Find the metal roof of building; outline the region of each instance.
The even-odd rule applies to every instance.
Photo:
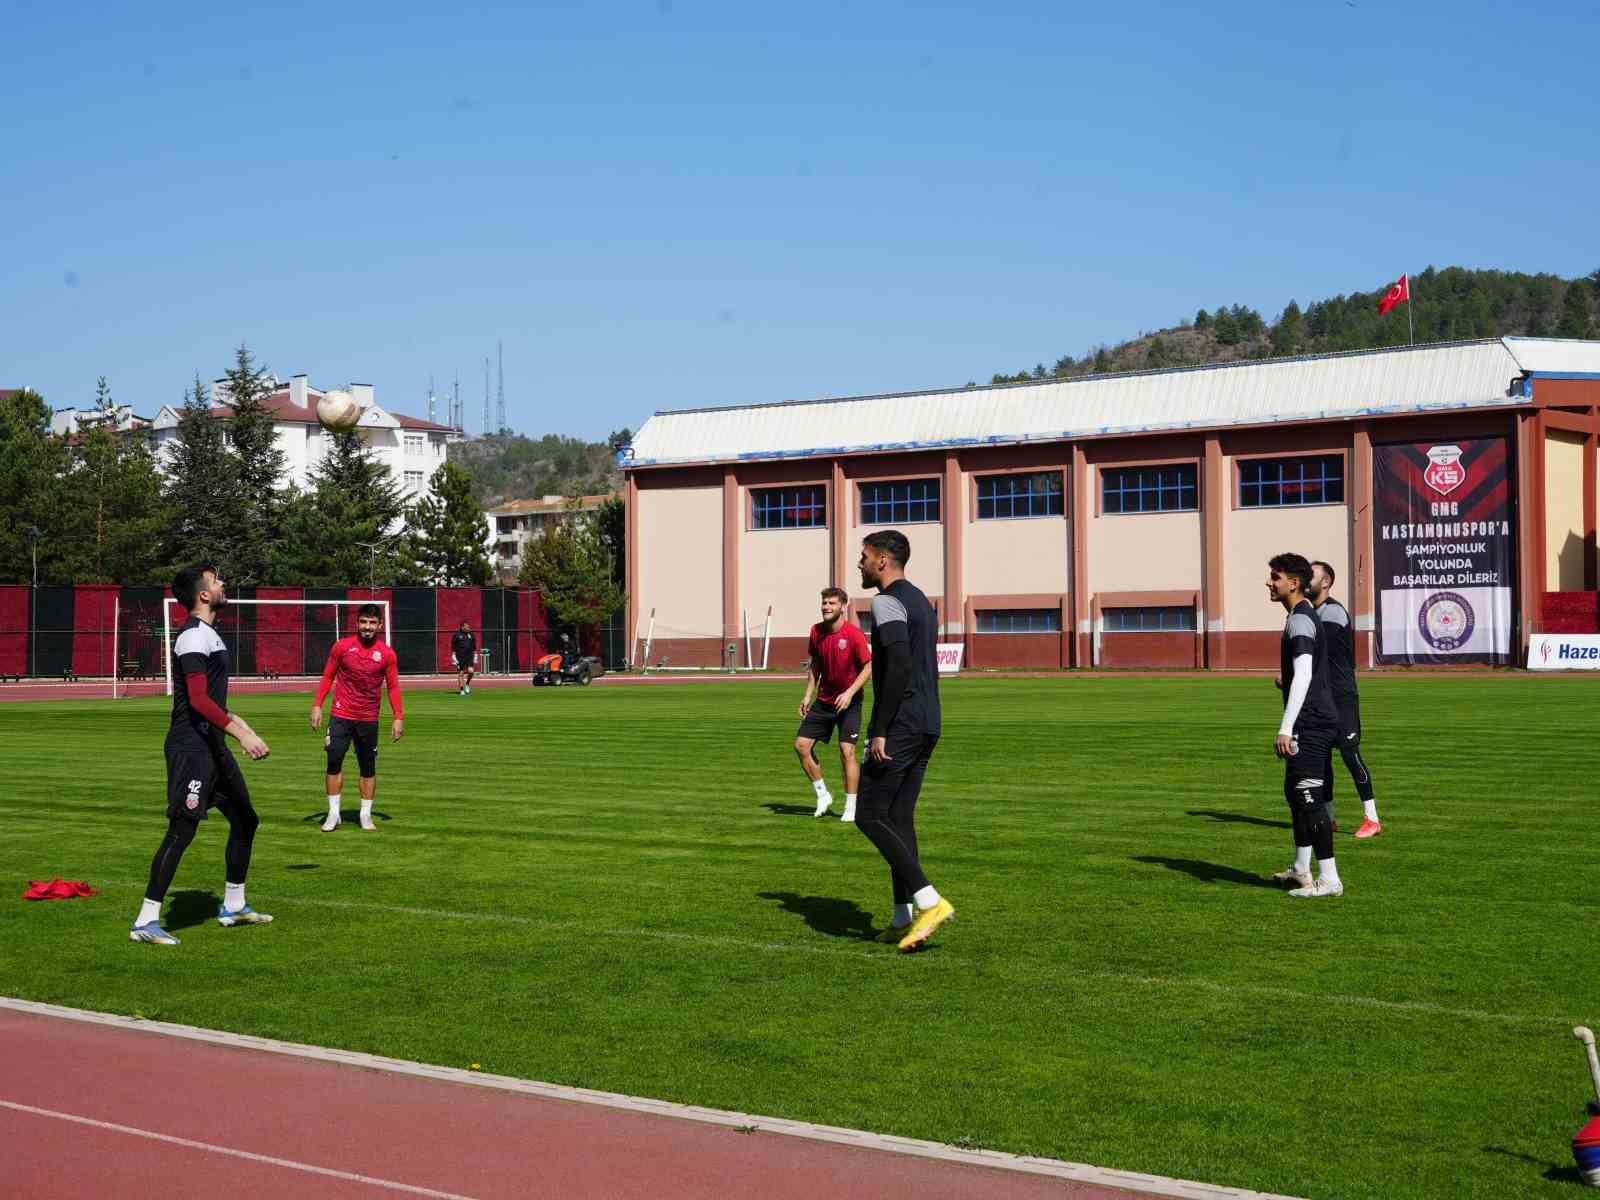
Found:
[[[830,456],[863,452],[1032,442],[1311,420],[1331,420],[1532,403],[1523,379],[1541,376],[1600,376],[1600,342],[1511,337],[1388,349],[958,389],[659,412],[646,421],[618,464],[625,469],[657,465]]]

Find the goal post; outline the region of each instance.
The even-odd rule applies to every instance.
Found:
[[[393,645],[391,602],[387,599],[230,599],[221,612],[216,626],[233,659],[234,678],[302,678],[320,676],[322,661],[335,641],[356,631],[354,611],[372,603],[381,609],[383,617],[382,637]],[[304,619],[290,627],[261,630],[258,615],[251,630],[242,629],[243,610],[289,608],[334,610],[333,628],[310,626]],[[166,694],[170,696],[175,688],[172,648],[176,633],[174,622],[179,606],[175,599],[167,598],[162,603],[162,657],[164,665]],[[248,668],[240,670],[242,651],[250,649]]]

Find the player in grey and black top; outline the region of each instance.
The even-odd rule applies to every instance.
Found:
[[[468,621],[463,620],[456,633],[452,635],[451,646],[452,656],[457,669],[458,694],[465,695],[470,694],[477,656],[477,640]]]
[[[227,711],[229,664],[227,648],[213,626],[217,613],[227,605],[225,584],[209,563],[179,570],[173,581],[173,599],[190,612],[171,648],[175,681],[171,721],[165,744],[168,784],[168,831],[154,857],[143,904],[129,935],[132,941],[168,945],[179,942],[160,925],[160,907],[184,853],[211,807],[219,808],[231,826],[225,852],[225,896],[217,918],[222,926],[270,923],[273,917],[253,910],[245,901],[245,883],[255,833],[259,823],[239,766],[225,742],[225,734],[233,736],[252,759],[266,758],[270,749],[240,717]]]
[[[1316,605],[1327,643],[1331,690],[1339,716],[1338,748],[1363,802],[1364,818],[1354,836],[1360,840],[1376,836],[1382,829],[1376,809],[1374,788],[1370,773],[1360,752],[1361,726],[1356,674],[1354,629],[1348,610],[1330,595],[1336,578],[1333,567],[1324,561],[1312,561],[1312,584],[1306,595]]]
[[[894,942],[905,952],[919,947],[955,910],[929,882],[921,866],[914,821],[915,809],[926,769],[941,732],[942,720],[937,678],[937,614],[924,593],[903,576],[910,553],[909,540],[896,530],[869,534],[863,541],[859,568],[863,586],[880,591],[872,603],[871,661],[874,702],[869,727],[869,743],[856,810],[856,824],[890,864],[895,907],[892,925],[877,935],[877,942]]]
[[[1338,733],[1338,715],[1329,684],[1327,641],[1315,609],[1305,594],[1311,579],[1311,564],[1299,554],[1279,554],[1269,561],[1268,594],[1288,612],[1281,641],[1279,682],[1284,694],[1284,711],[1275,744],[1276,754],[1285,760],[1284,796],[1290,808],[1296,849],[1296,863],[1272,876],[1275,882],[1294,885],[1291,896],[1309,898],[1343,895],[1343,889],[1333,856],[1331,751]],[[1319,876],[1313,883],[1309,863],[1314,850],[1319,863]]]

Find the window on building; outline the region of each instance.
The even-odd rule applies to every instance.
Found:
[[[870,482],[860,484],[860,526],[886,526],[940,521],[940,480],[936,478],[914,480]]]
[[[409,455],[420,455],[424,452],[425,444],[425,437],[421,434],[404,434],[404,452]]]
[[[1063,472],[1042,472],[1038,473],[980,476],[977,480],[977,515],[979,520],[1055,516],[1063,515]]]
[[[981,634],[994,633],[1061,633],[1061,616],[1059,608],[1039,609],[976,610],[977,632]]]
[[[1123,607],[1102,609],[1103,632],[1133,633],[1146,632],[1194,632],[1196,628],[1196,615],[1193,606],[1160,606],[1156,607]]]
[[[424,484],[424,472],[414,470],[405,470],[403,474],[403,484],[408,489],[421,491]]]
[[[1341,503],[1344,499],[1344,456],[1337,454],[1275,459],[1252,459],[1239,461],[1240,492],[1239,503],[1241,508],[1280,507]]]
[[[446,446],[445,438],[441,435],[431,435],[430,442],[434,457],[444,457]]]
[[[817,528],[826,526],[826,485],[802,485],[797,487],[752,489],[752,528],[757,529]]]
[[[1197,511],[1197,471],[1194,463],[1165,466],[1152,466],[1102,469],[1102,512],[1108,514],[1186,511]]]

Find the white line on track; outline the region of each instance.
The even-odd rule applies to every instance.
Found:
[[[164,1022],[150,1021],[0,996],[0,1009],[295,1057],[532,1096],[734,1128],[747,1133],[761,1132],[962,1164],[1063,1179],[1182,1200],[1295,1200],[1289,1197],[1039,1157],[959,1148],[935,1142],[649,1099],[312,1046]],[[342,1173],[71,1116],[0,1100],[2,1106],[153,1137],[162,1140],[334,1175]],[[357,1176],[345,1177],[419,1194],[461,1200],[468,1199]]]
[[[356,1183],[405,1194],[447,1200],[473,1200],[468,1196],[398,1182],[174,1136],[130,1126],[32,1106],[0,1099],[0,1107],[36,1116],[54,1119],[179,1146]]]
[[[596,929],[586,922],[556,920],[512,914],[487,913],[368,902],[295,897],[276,893],[273,902],[281,905],[379,912],[441,920],[520,925],[544,931],[583,930],[608,938],[674,941],[775,953],[832,957],[887,964],[896,962],[900,956],[877,949],[833,947],[634,927]],[[1245,995],[1277,999],[1539,1028],[1582,1024],[1582,1017],[1497,1012],[1455,1007],[1424,1001],[1393,1000],[1376,997],[1304,991],[1267,985],[1224,982],[1190,976],[1173,977],[1125,972],[1073,970],[1072,978],[1171,990],[1190,989],[1222,995]],[[940,950],[940,962],[970,962],[957,952]],[[121,886],[142,888],[145,881],[106,881],[108,890]]]

